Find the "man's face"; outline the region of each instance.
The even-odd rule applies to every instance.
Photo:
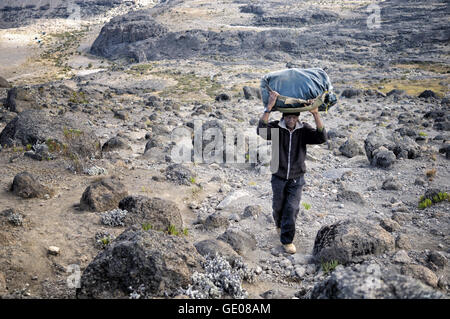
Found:
[[[285,115],[284,118],[285,123],[287,128],[292,130],[293,129],[294,129],[299,118],[299,116],[295,115]]]

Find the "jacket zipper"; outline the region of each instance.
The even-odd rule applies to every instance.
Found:
[[[289,132],[290,134],[289,146],[288,157],[288,162],[287,175],[286,179],[289,179],[290,165],[290,160],[291,148],[292,132]]]

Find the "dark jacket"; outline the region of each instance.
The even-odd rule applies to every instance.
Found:
[[[306,171],[305,160],[307,148],[306,147],[307,144],[321,144],[327,141],[327,134],[325,128],[321,130],[313,129],[313,127],[307,123],[303,122],[302,123],[298,122],[295,129],[291,132],[286,128],[283,120],[279,121],[274,121],[266,123],[260,120],[257,129],[257,134],[266,140],[272,140],[272,147],[272,151],[276,150],[275,140],[273,142],[272,135],[277,133],[271,129],[277,129],[279,138],[279,146],[278,159],[279,163],[277,172],[271,171],[277,176],[286,179],[294,179],[302,176]],[[272,160],[274,159],[274,154],[272,152]]]

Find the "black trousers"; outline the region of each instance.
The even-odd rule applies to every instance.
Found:
[[[304,176],[294,179],[284,179],[272,174],[271,182],[273,194],[273,199],[272,204],[274,221],[277,228],[281,228],[280,240],[282,244],[287,244],[292,243],[295,235],[295,222],[299,212],[299,208],[303,187],[305,184]]]

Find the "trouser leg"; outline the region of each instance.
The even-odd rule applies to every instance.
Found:
[[[271,183],[272,187],[273,196],[272,205],[272,213],[275,224],[277,228],[281,228],[281,223],[283,208],[285,201],[286,197],[285,190],[286,181],[274,175],[272,175]]]
[[[286,194],[285,199],[285,204],[284,204],[281,216],[281,233],[280,240],[282,244],[288,244],[292,243],[295,235],[295,223],[297,216],[299,212],[299,208],[304,182],[304,178],[300,178],[295,180],[289,180],[286,184],[285,190]]]

